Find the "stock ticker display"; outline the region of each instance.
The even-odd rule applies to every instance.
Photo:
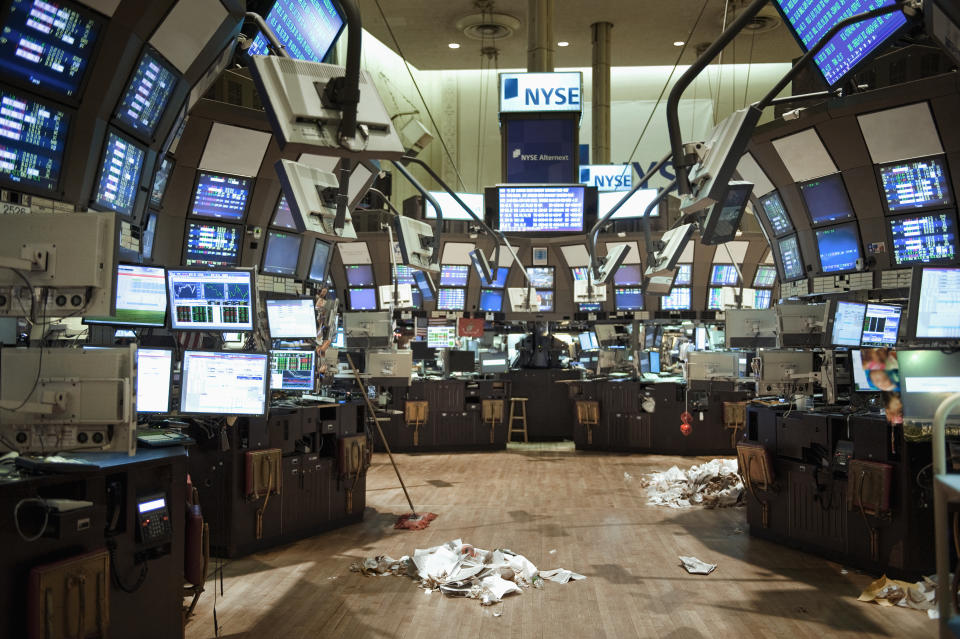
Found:
[[[278,0],[264,19],[291,58],[321,63],[335,42],[344,25],[344,21],[330,0]],[[265,36],[259,31],[247,53],[251,55],[269,55],[268,42]]]
[[[731,286],[739,284],[739,276],[734,265],[730,264],[728,265],[714,265],[712,269],[711,280],[711,284],[716,285],[729,285]]]
[[[879,166],[879,172],[888,212],[899,212],[911,209],[940,208],[952,204],[952,197],[947,172],[943,158],[930,158]]]
[[[584,213],[585,193],[583,187],[499,187],[499,230],[503,232],[582,232],[584,228]]]
[[[65,145],[69,124],[69,117],[66,112],[17,95],[5,90],[0,90],[0,180],[19,187],[30,187],[44,191],[55,191],[59,184]]]
[[[904,216],[888,219],[894,260],[897,265],[910,265],[952,260],[956,257],[957,245],[956,223],[952,211],[942,211],[926,214]]]
[[[188,266],[232,266],[239,264],[241,228],[236,226],[189,221],[187,225],[185,244],[184,264]]]
[[[110,130],[101,165],[97,189],[94,200],[97,205],[130,216],[136,202],[145,155],[145,151],[139,146]]]
[[[192,207],[191,214],[200,217],[207,217],[239,221],[245,217],[252,184],[252,180],[248,178],[217,174],[203,171],[199,171]]]
[[[438,288],[437,310],[463,311],[465,306],[466,292],[466,288]]]
[[[311,351],[296,351],[270,350],[270,388],[276,390],[295,390],[308,391],[314,389],[314,359],[315,353]]]
[[[12,0],[0,33],[0,68],[3,74],[12,76],[46,93],[65,98],[77,98],[101,28],[98,21],[60,3],[47,0]]]
[[[162,61],[158,55],[148,50],[141,57],[117,109],[116,118],[138,133],[147,136],[152,135],[161,118],[177,82],[177,74]]]

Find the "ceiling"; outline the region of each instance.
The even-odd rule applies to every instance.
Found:
[[[481,13],[474,0],[358,0],[364,28],[392,49],[397,50],[378,8],[378,1],[408,61],[421,70],[481,68],[481,47],[494,45],[499,49],[497,67],[502,68],[526,68],[528,0],[501,0],[493,5],[493,12],[506,14],[519,20],[519,26],[512,35],[496,41],[470,39],[455,26],[462,17]],[[556,68],[592,66],[591,26],[593,22],[606,21],[614,25],[611,38],[613,66],[637,66],[674,65],[681,50],[672,43],[686,40],[704,5],[702,0],[594,0],[554,0],[554,41],[568,41],[570,46],[555,48],[554,63]],[[773,7],[769,5],[762,11],[765,29],[755,33],[745,32],[724,50],[723,62],[754,63],[785,62],[800,56],[801,50]],[[689,64],[696,59],[696,45],[712,42],[722,31],[725,5],[729,6],[727,21],[744,5],[745,0],[706,0],[707,7],[680,63]],[[448,47],[449,42],[457,42],[462,46],[455,50]]]

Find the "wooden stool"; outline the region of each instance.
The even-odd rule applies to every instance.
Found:
[[[586,428],[587,438],[586,445],[592,445],[592,427],[599,425],[599,402],[594,400],[578,400],[576,404],[577,421]]]
[[[405,421],[407,426],[414,428],[413,439],[413,446],[419,446],[419,428],[426,423],[428,415],[428,401],[405,401]]]
[[[490,443],[493,444],[494,442],[495,427],[503,422],[503,412],[504,404],[502,399],[482,399],[482,423],[489,425],[490,429]]]
[[[528,443],[526,403],[529,398],[523,397],[511,397],[510,402],[509,427],[508,434],[508,441],[512,441],[512,435],[515,433],[522,433],[524,443]],[[516,421],[522,422],[522,427],[513,427]],[[517,414],[515,408],[519,405],[521,413]]]

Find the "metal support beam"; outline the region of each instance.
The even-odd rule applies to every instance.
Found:
[[[592,135],[591,164],[609,164],[611,152],[610,88],[611,46],[611,33],[613,26],[610,22],[598,22],[591,25],[592,39],[592,95],[591,99],[592,117]]]
[[[527,71],[532,72],[554,72],[553,56],[554,52],[553,17],[554,0],[528,0],[528,36]]]

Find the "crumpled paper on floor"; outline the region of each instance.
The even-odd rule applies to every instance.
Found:
[[[384,555],[364,559],[351,565],[350,570],[369,576],[408,576],[419,581],[426,593],[438,590],[447,596],[479,599],[482,605],[491,605],[499,602],[508,594],[521,593],[523,588],[533,587],[542,588],[546,578],[559,583],[566,583],[572,580],[586,579],[585,576],[561,568],[541,573],[534,564],[525,557],[508,549],[483,550],[464,543],[460,538],[435,547],[415,550],[412,558],[406,555],[397,560]]]
[[[678,556],[684,568],[691,574],[699,574],[706,575],[712,573],[716,568],[718,564],[711,564],[703,561],[695,557],[689,556]]]
[[[642,485],[647,489],[648,503],[655,505],[663,505],[675,508],[688,508],[694,505],[701,505],[708,508],[731,507],[740,504],[744,487],[738,472],[738,464],[736,459],[715,459],[700,465],[695,465],[685,472],[675,466],[664,472],[656,472],[644,476]]]
[[[936,585],[932,578],[926,577],[921,581],[914,583],[890,579],[884,575],[867,586],[857,600],[864,602],[875,602],[882,606],[889,607],[895,606],[912,608],[918,610],[927,611],[929,616],[931,610],[936,610],[937,605],[936,596]]]

